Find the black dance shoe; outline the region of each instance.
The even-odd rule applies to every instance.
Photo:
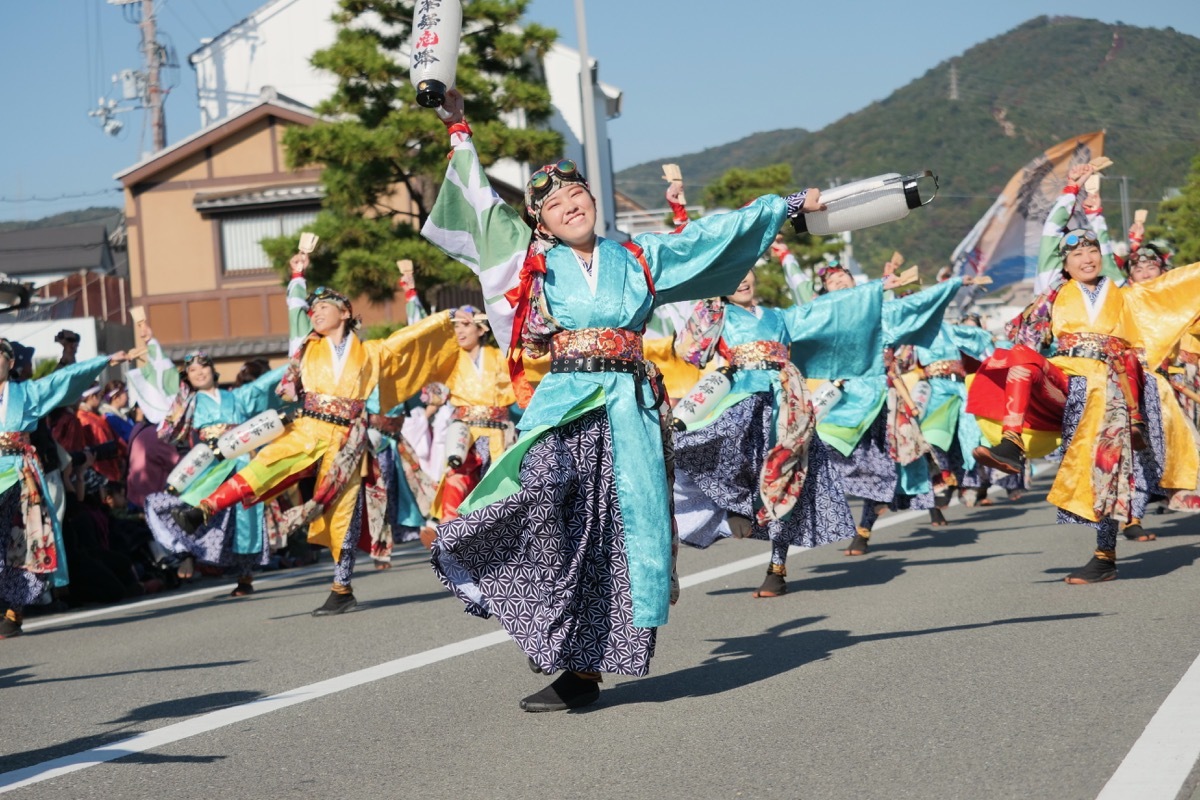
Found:
[[[1098,558],[1094,556],[1082,568],[1066,576],[1065,582],[1074,585],[1090,584],[1115,580],[1117,576],[1117,569],[1114,561]]]
[[[599,681],[581,677],[571,671],[566,671],[552,683],[540,691],[521,700],[520,707],[527,712],[535,713],[566,710],[583,707],[596,702],[600,696]]]
[[[973,452],[976,461],[994,469],[1010,474],[1023,474],[1025,467],[1025,454],[1022,447],[1011,439],[1005,437],[999,444],[993,447],[978,446]]]
[[[336,615],[352,611],[357,605],[357,601],[352,593],[341,594],[331,591],[324,604],[312,612],[313,617]]]

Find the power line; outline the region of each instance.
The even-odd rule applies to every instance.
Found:
[[[67,199],[73,199],[96,196],[122,191],[121,187],[113,187],[111,188],[88,192],[77,193],[46,197],[35,196],[15,197],[0,196],[0,202],[9,203],[40,202],[50,202]]]

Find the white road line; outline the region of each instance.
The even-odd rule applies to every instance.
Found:
[[[43,619],[26,620],[21,627],[26,631],[72,623],[91,618],[110,615],[160,605],[174,601],[209,595],[222,592],[229,584],[219,585],[212,584],[182,593],[169,592],[148,599],[122,604],[111,605],[85,611],[50,616]],[[320,564],[308,567],[256,574],[254,579],[255,585],[322,572],[331,572],[332,562],[324,562]],[[393,554],[393,559],[400,556],[409,555],[410,551],[400,551]],[[419,554],[425,551],[414,551],[410,554]]]
[[[204,714],[114,743],[0,774],[0,794],[131,755],[162,747],[172,743],[281,709],[509,641],[509,635],[502,630],[415,654],[240,705]],[[770,554],[760,554],[681,578],[681,586],[689,587],[768,563]],[[885,516],[875,526],[876,530],[899,524],[921,516],[924,512],[911,511]],[[115,608],[120,611],[157,603],[158,599]],[[108,608],[70,616],[71,621],[99,614]],[[183,595],[171,595],[176,598],[211,593],[211,588]],[[288,571],[278,577],[303,575],[305,571]]]
[[[1200,716],[1195,712],[1200,706],[1200,658],[1196,659],[1161,706],[1098,796],[1097,800],[1125,800],[1130,797],[1142,800],[1173,800],[1179,793],[1200,755]]]
[[[208,713],[135,736],[125,740],[24,768],[0,774],[0,794],[137,753],[143,752],[294,705],[505,642],[510,641],[506,632],[499,631],[451,644],[322,681],[248,703]]]

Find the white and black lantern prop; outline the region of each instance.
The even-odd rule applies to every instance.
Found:
[[[915,209],[928,204],[937,195],[938,177],[927,170],[921,173],[903,176],[897,173],[890,173],[835,187],[821,193],[821,202],[827,206],[827,210],[801,214],[793,218],[793,226],[798,234],[828,235],[857,230],[902,219]]]
[[[443,106],[446,91],[454,86],[462,22],[462,10],[460,0],[415,0],[410,48],[410,79],[417,92],[416,99],[419,105],[430,108]]]

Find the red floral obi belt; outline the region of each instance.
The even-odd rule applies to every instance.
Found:
[[[554,335],[551,340],[551,356],[550,373],[581,372],[615,372],[635,375],[639,377],[646,376],[641,334],[622,328],[590,328],[578,330],[564,330]]]
[[[776,341],[763,341],[750,342],[729,348],[727,357],[731,365],[740,370],[781,370],[789,361],[789,349],[786,344]]]
[[[303,406],[300,412],[300,416],[310,417],[325,422],[345,427],[351,426],[363,413],[365,409],[365,402],[359,399],[339,397],[311,392],[306,392],[303,401]]]
[[[197,433],[201,441],[206,442],[214,441],[227,432],[238,426],[228,423],[215,423],[211,425],[204,426],[198,429]]]
[[[30,438],[30,434],[23,432],[0,432],[0,455],[9,456],[20,456],[29,454],[32,448]]]
[[[502,429],[507,427],[510,423],[508,409],[504,407],[482,406],[456,406],[453,413],[453,419],[461,421],[469,426]]]
[[[1129,343],[1122,338],[1104,334],[1085,332],[1083,333],[1066,333],[1059,337],[1057,349],[1051,357],[1077,357],[1097,360],[1105,363],[1123,357],[1129,347]]]
[[[943,360],[933,362],[924,368],[925,375],[929,378],[941,378],[959,382],[965,381],[966,372],[962,360]]]

